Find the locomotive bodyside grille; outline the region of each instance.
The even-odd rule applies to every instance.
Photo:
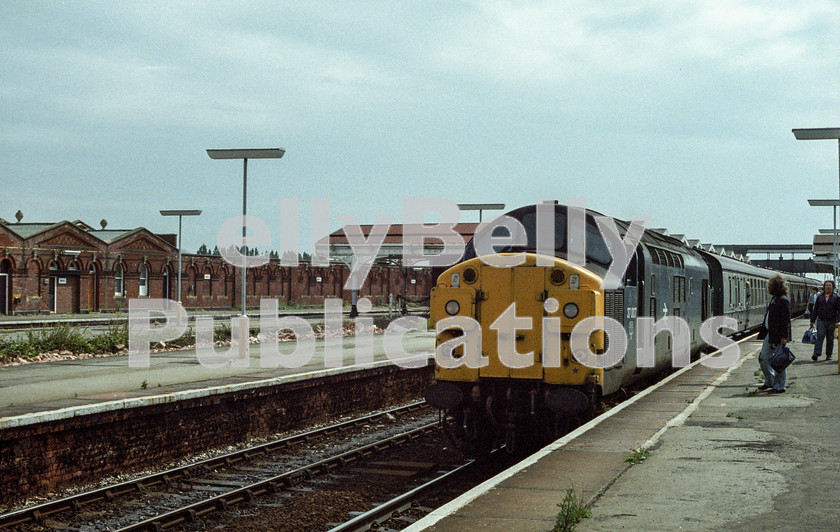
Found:
[[[614,319],[624,326],[624,294],[623,290],[620,289],[616,290],[609,290],[605,291],[605,316]],[[609,335],[605,335],[604,344],[604,348],[605,350],[609,349]]]

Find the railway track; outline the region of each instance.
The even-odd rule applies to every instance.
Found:
[[[363,457],[412,440],[435,430],[436,423],[427,423],[418,428],[305,465],[254,481],[226,480],[217,477],[227,474],[233,476],[267,476],[259,473],[266,467],[251,467],[247,465],[293,449],[329,437],[349,433],[355,428],[420,412],[428,409],[423,402],[412,404],[365,416],[254,446],[201,461],[45,503],[0,515],[0,529],[40,523],[60,517],[64,520],[77,521],[76,516],[92,506],[118,504],[120,499],[145,496],[152,491],[166,493],[183,491],[180,487],[185,486],[193,492],[223,492],[201,502],[184,505],[180,512],[174,511],[162,521],[153,520],[137,529],[137,525],[128,526],[126,530],[159,530],[204,514],[214,508],[224,508],[229,505],[252,499],[257,495],[293,485],[299,481],[353,462]],[[246,475],[237,475],[223,472],[244,467]],[[186,497],[180,493],[175,499]]]
[[[454,469],[442,473],[436,477],[417,487],[409,490],[345,522],[330,529],[330,532],[352,532],[372,530],[384,526],[388,529],[397,530],[410,524],[420,515],[424,515],[432,511],[438,505],[425,506],[421,503],[431,496],[441,496],[442,492],[447,491],[447,485],[456,481],[472,477],[475,485],[476,471],[483,462],[487,462],[500,455],[500,450],[497,450],[481,461],[472,459]],[[408,515],[408,519],[403,518]]]
[[[332,472],[364,458],[427,435],[437,430],[437,423],[431,423],[416,429],[313,463],[303,467],[297,468],[239,488],[171,511],[119,529],[118,532],[141,531],[157,531],[178,527],[195,522],[200,518],[214,511],[226,511],[233,505],[253,502],[257,497],[293,487],[305,480],[310,480],[316,476]]]

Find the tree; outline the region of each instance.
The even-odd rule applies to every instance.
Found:
[[[210,255],[209,249],[208,248],[206,244],[202,244],[198,249],[197,254],[200,255]]]

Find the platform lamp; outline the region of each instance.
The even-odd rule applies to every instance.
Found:
[[[505,204],[501,203],[462,203],[457,205],[460,211],[477,210],[479,211],[479,223],[483,222],[482,221],[482,216],[483,210],[501,210],[505,208]]]
[[[201,214],[202,210],[160,210],[160,214],[164,216],[178,216],[179,222],[177,247],[178,249],[178,283],[177,285],[178,303],[181,304],[181,294],[182,248],[182,239],[181,235],[182,231],[182,216],[197,216]]]
[[[803,128],[801,129],[792,129],[793,134],[797,140],[836,140],[838,143],[838,158],[840,161],[840,128]],[[837,256],[838,250],[837,236],[836,232],[833,241],[834,265],[834,281],[837,282],[838,274]],[[840,175],[839,173],[838,187],[838,197],[840,197]],[[835,208],[835,223],[834,227],[836,231],[836,204],[832,204]],[[840,166],[837,168],[840,170]]]
[[[243,246],[246,233],[246,229],[244,226],[244,218],[247,213],[247,167],[248,159],[264,159],[269,158],[280,159],[285,153],[284,148],[257,148],[255,149],[206,149],[208,156],[212,159],[243,159],[243,206],[242,210],[243,220],[242,237],[243,235]],[[242,317],[246,316],[246,269],[243,257],[242,276],[242,284],[241,288],[242,294],[241,303],[242,309]]]

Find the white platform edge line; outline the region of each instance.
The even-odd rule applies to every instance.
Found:
[[[25,414],[0,418],[0,430],[112,411],[130,408],[135,408],[175,402],[276,385],[364,370],[394,365],[394,361],[384,360],[373,362],[313,371],[243,383],[224,385],[143,397],[110,401],[88,405],[70,407],[44,412]],[[421,360],[425,357],[426,364],[435,357],[433,352],[410,357],[409,360]]]
[[[433,525],[492,489],[505,480],[533,465],[550,453],[564,446],[579,436],[640,400],[684,373],[692,369],[701,363],[702,358],[668,376],[658,383],[644,390],[632,398],[624,402],[571,432],[506,470],[491,478],[435,510],[403,530],[403,532],[419,532]],[[732,369],[754,354],[754,350],[749,353],[740,357],[739,361],[724,373],[727,377]],[[754,334],[735,342],[738,344],[753,339]],[[720,376],[715,382],[707,387],[701,394],[709,388],[719,385]],[[675,418],[693,406],[695,410],[698,406],[692,403]]]

